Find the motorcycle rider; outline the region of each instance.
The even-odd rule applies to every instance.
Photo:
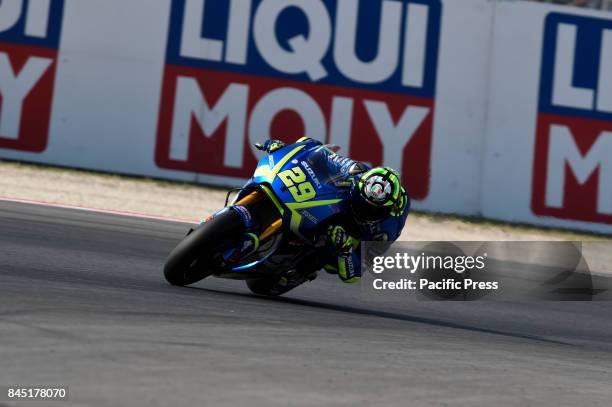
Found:
[[[324,267],[326,271],[338,275],[344,283],[355,283],[361,279],[361,241],[393,241],[398,238],[403,228],[410,209],[410,197],[401,184],[398,172],[389,167],[379,167],[371,168],[365,164],[337,154],[329,149],[323,149],[330,172],[339,174],[345,181],[350,182],[351,212],[341,216],[327,227],[327,260]],[[258,149],[271,153],[287,145],[283,142],[278,140],[268,140],[263,144],[256,144]],[[297,143],[309,141],[323,145],[318,141],[305,137],[297,140]]]

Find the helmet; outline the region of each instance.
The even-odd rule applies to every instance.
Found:
[[[365,172],[359,179],[353,189],[353,196],[351,208],[356,219],[361,222],[370,223],[378,221],[388,217],[403,199],[402,189],[398,173],[390,167],[378,167]]]

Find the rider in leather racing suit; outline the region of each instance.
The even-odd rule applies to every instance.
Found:
[[[399,175],[396,171],[388,167],[379,167],[371,168],[365,164],[337,154],[330,150],[324,148],[330,173],[339,173],[347,181],[351,181],[351,212],[335,220],[333,224],[327,225],[327,261],[324,268],[331,273],[336,273],[344,283],[356,283],[361,277],[361,241],[393,241],[398,238],[403,228],[410,209],[410,198],[400,182]],[[257,147],[270,153],[287,145],[279,140],[269,140]],[[314,139],[302,138],[298,142],[308,141],[322,144]]]

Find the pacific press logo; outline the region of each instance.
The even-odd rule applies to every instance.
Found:
[[[0,2],[0,147],[31,152],[43,152],[47,144],[53,96],[53,87],[57,62],[61,22],[63,10],[63,0],[13,0]]]
[[[541,81],[535,152],[532,199],[532,208],[535,214],[560,218],[612,224],[612,20],[552,13],[546,18],[541,74]]]
[[[305,135],[340,146],[343,154],[375,164],[382,163],[401,169],[415,199],[422,199],[428,195],[441,5],[439,0],[372,1],[360,0],[234,0],[223,2],[199,0],[178,0],[172,2],[172,13],[160,112],[156,153],[156,164],[163,168],[248,179],[256,162],[252,143],[273,137],[290,143]]]

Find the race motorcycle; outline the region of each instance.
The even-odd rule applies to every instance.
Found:
[[[326,226],[349,210],[348,204],[351,181],[346,181],[341,174],[330,173],[328,166],[328,155],[323,151],[332,147],[306,139],[300,142],[283,147],[261,158],[253,176],[244,187],[233,191],[238,194],[228,206],[230,191],[224,208],[190,231],[170,254],[164,268],[165,279],[171,284],[181,286],[192,284],[210,276],[245,280],[248,287],[255,294],[273,296],[282,294],[307,281],[312,281],[325,264]]]

